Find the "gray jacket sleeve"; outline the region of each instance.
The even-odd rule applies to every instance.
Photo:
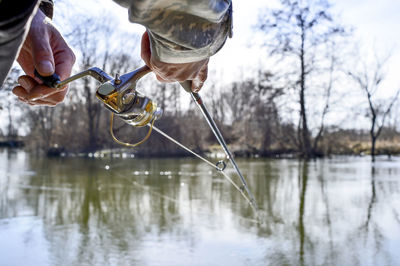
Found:
[[[13,63],[24,40],[27,32],[29,28],[31,19],[35,12],[37,5],[40,4],[39,8],[48,16],[52,16],[52,10],[53,0],[20,0],[17,5],[16,5],[14,0],[0,0],[0,87],[1,87]]]
[[[226,40],[231,34],[232,22],[232,4],[231,0],[113,0],[116,2],[129,9],[129,18],[131,22],[138,23],[146,27],[150,37],[152,55],[162,62],[171,63],[185,63],[199,61],[207,58],[213,55],[222,47]]]
[[[1,87],[13,63],[23,41],[29,25],[27,25],[37,4],[37,0],[26,0],[20,1],[18,5],[15,5],[15,2],[8,0],[10,1],[0,1],[0,87]]]

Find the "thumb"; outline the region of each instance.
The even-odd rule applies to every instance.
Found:
[[[50,43],[50,38],[48,32],[43,33],[45,34],[34,34],[31,38],[33,61],[34,66],[41,76],[49,76],[53,74],[55,70],[54,58],[52,50]]]

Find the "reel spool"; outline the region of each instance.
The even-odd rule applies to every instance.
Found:
[[[151,70],[147,67],[143,67],[133,72],[119,77],[117,76],[114,80],[110,80],[105,83],[101,84],[96,93],[96,97],[103,102],[108,109],[123,120],[128,124],[137,127],[143,127],[150,123],[155,119],[159,119],[162,115],[163,111],[158,107],[156,103],[146,96],[136,90],[136,82]],[[126,75],[131,75],[128,80],[124,81]]]
[[[131,73],[126,74],[120,77],[118,75],[114,80],[110,80],[105,83],[101,84],[96,93],[96,97],[112,112],[110,126],[110,132],[113,139],[118,143],[126,146],[133,147],[140,145],[149,138],[153,127],[154,121],[160,118],[163,112],[161,108],[157,106],[157,104],[148,97],[136,90],[136,82],[151,70],[147,67],[143,67]],[[116,138],[113,129],[114,115],[118,116],[126,123],[135,127],[143,127],[150,124],[149,130],[144,139],[134,144],[123,142]],[[129,75],[128,78],[125,76]]]

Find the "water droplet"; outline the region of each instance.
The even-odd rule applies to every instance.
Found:
[[[185,185],[182,181],[180,185],[183,186]]]
[[[109,165],[105,165],[105,169],[108,170],[110,169],[110,166]]]

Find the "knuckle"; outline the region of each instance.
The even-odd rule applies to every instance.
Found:
[[[158,75],[156,75],[157,80],[164,83],[169,82],[166,80],[162,77]]]
[[[73,65],[76,61],[76,56],[72,49],[70,47],[69,49],[69,53],[70,59]]]

